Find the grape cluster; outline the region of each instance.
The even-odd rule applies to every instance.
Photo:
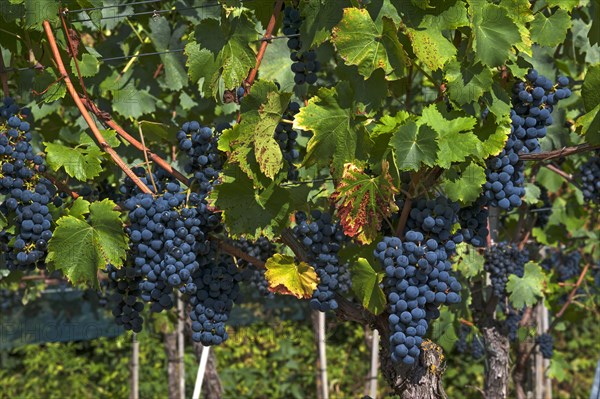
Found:
[[[192,339],[206,346],[217,345],[227,340],[228,336],[225,325],[233,305],[239,294],[239,286],[242,276],[237,267],[230,256],[219,256],[213,245],[207,256],[203,258],[201,267],[194,273],[193,280],[197,288],[196,293],[189,298],[189,302],[192,307],[190,314],[192,322]]]
[[[560,76],[556,85],[546,78],[538,75],[537,71],[532,69],[528,73],[525,81],[516,83],[513,90],[511,117],[511,132],[501,153],[487,160],[486,181],[484,188],[484,197],[489,204],[505,210],[510,210],[520,206],[525,192],[523,185],[524,181],[524,164],[519,158],[519,153],[537,152],[540,148],[539,139],[545,137],[547,127],[553,123],[551,114],[558,101],[571,95],[570,91],[567,87],[569,82],[566,77]]]
[[[389,310],[389,322],[391,331],[390,342],[392,349],[391,359],[396,362],[401,361],[407,364],[414,364],[420,353],[420,346],[431,320],[439,317],[439,304],[457,304],[461,299],[459,294],[461,286],[454,276],[450,275],[451,267],[445,247],[432,238],[427,239],[422,232],[408,230],[403,241],[396,237],[386,237],[377,244],[374,254],[385,270],[384,288],[388,298]]]
[[[579,168],[579,177],[584,198],[585,201],[597,204],[600,203],[600,152],[597,152],[595,156],[592,157]]]
[[[545,332],[536,338],[536,342],[539,346],[540,351],[542,354],[543,358],[547,359],[551,359],[553,356],[553,337]]]
[[[109,264],[104,272],[108,275],[108,289],[112,292],[111,299],[114,304],[112,311],[116,324],[123,326],[126,330],[130,330],[137,333],[141,332],[143,324],[143,319],[140,314],[144,308],[144,304],[139,300],[141,295],[140,286],[142,279],[141,274],[139,269],[131,266],[126,266],[119,269]]]
[[[471,356],[476,360],[483,358],[485,354],[485,350],[482,337],[481,337],[477,335],[473,337],[471,345]]]
[[[339,288],[340,268],[338,252],[346,238],[339,223],[333,221],[332,216],[328,213],[315,210],[311,212],[312,222],[304,212],[296,212],[295,219],[297,224],[293,229],[294,235],[308,249],[312,257],[311,262],[319,278],[319,282],[310,302],[311,308],[323,312],[337,309],[338,305],[335,299],[335,293]]]
[[[542,186],[538,186],[540,189],[540,199],[543,203],[533,209],[537,210],[535,213],[536,217],[535,222],[536,227],[544,228],[547,224],[552,213],[552,204],[546,188]]]
[[[463,237],[465,242],[477,247],[483,247],[487,245],[487,237],[489,232],[487,225],[488,211],[485,207],[485,201],[481,196],[476,202],[469,206],[464,208],[461,208],[458,213],[458,219],[461,226],[460,232]]]
[[[506,294],[506,285],[510,275],[515,275],[522,278],[524,272],[524,265],[529,259],[527,250],[519,250],[515,245],[504,242],[500,242],[487,249],[485,253],[485,270],[489,273],[495,295],[502,299]]]
[[[4,313],[8,311],[13,307],[22,306],[23,291],[19,290],[11,290],[3,288],[0,291],[0,310]]]
[[[567,253],[557,250],[549,252],[549,256],[542,260],[541,265],[544,269],[550,271],[555,269],[559,282],[564,282],[578,275],[580,271],[581,254],[577,251]]]
[[[302,18],[299,10],[291,7],[286,7],[284,11],[283,30],[283,34],[289,37],[287,44],[289,49],[293,51],[290,57],[293,62],[291,68],[295,75],[294,80],[297,85],[301,85],[305,83],[312,84],[316,83],[317,79],[316,73],[320,70],[320,64],[315,51],[311,50],[304,52],[300,51],[302,44],[299,37]]]
[[[519,311],[509,306],[504,310],[506,317],[504,327],[505,333],[511,342],[517,340],[517,335],[519,327],[519,322],[520,324],[524,312],[524,308]]]
[[[52,225],[53,219],[48,207],[56,196],[56,187],[47,179],[39,175],[45,171],[44,157],[34,153],[31,143],[30,123],[26,120],[29,115],[29,109],[21,109],[11,98],[6,98],[0,108],[0,195],[4,196],[0,204],[1,218],[12,222],[16,227],[16,231],[12,232],[5,230],[0,231],[0,244],[8,270],[31,270],[36,266],[42,269],[48,242],[52,236]]]
[[[275,138],[278,143],[284,158],[288,165],[288,180],[298,180],[298,171],[294,163],[299,159],[300,155],[296,140],[298,136],[298,132],[293,129],[291,124],[282,121],[277,124],[275,131]],[[295,102],[291,102],[288,107],[288,108],[282,117],[287,120],[293,120],[295,115],[299,112],[300,108],[299,104]]]
[[[455,343],[454,347],[458,353],[465,353],[468,347],[468,344],[467,339],[471,332],[471,327],[467,325],[461,323],[460,328],[458,334],[458,339]]]
[[[251,286],[257,290],[261,295],[270,298],[274,297],[273,293],[268,290],[269,286],[265,276],[265,269],[259,269],[252,264],[242,259],[238,259],[238,266],[243,269],[242,275],[244,280],[249,282]],[[258,241],[252,242],[242,238],[234,242],[234,245],[245,253],[260,260],[265,261],[272,257],[275,252],[275,245],[266,238],[264,237],[259,237]]]
[[[210,127],[202,126],[196,121],[192,121],[183,123],[175,138],[179,141],[179,149],[186,152],[189,158],[189,162],[185,166],[186,173],[193,174],[194,184],[198,184],[199,190],[193,190],[197,192],[203,197],[208,193],[218,176],[223,164],[223,158],[218,149],[217,140],[218,140],[217,133],[213,131]]]

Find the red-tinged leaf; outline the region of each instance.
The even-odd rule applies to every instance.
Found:
[[[374,240],[381,228],[382,221],[390,216],[392,212],[396,211],[397,207],[394,201],[394,194],[398,192],[389,173],[389,164],[384,161],[381,175],[377,177],[371,177],[360,168],[352,163],[345,164],[341,181],[331,198],[335,203],[345,234],[351,237],[355,237],[361,244],[368,244]]]
[[[317,275],[313,267],[304,262],[296,263],[293,257],[279,254],[275,254],[274,256],[267,260],[265,276],[269,284],[269,291],[279,294],[286,295],[292,295],[300,299],[307,299],[312,297],[313,292],[317,286]]]

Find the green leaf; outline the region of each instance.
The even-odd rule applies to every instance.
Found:
[[[260,192],[255,192],[253,181],[236,165],[230,164],[221,173],[222,182],[216,186],[210,195],[211,202],[215,207],[223,212],[223,219],[228,231],[234,238],[243,235],[250,239],[257,239],[262,235],[271,239],[280,233],[290,222],[288,217],[291,212],[291,189],[287,189],[275,184],[270,196],[266,201],[260,198]]]
[[[554,351],[552,359],[550,361],[550,365],[547,371],[548,378],[555,379],[559,382],[563,382],[567,379],[568,375],[566,371],[570,369],[571,365],[564,357],[561,353]]]
[[[68,215],[82,220],[85,220],[86,215],[90,212],[90,202],[86,200],[82,197],[78,197],[71,206],[68,211]]]
[[[332,31],[332,41],[341,57],[347,65],[357,65],[360,74],[367,78],[378,68],[382,68],[387,75],[391,75],[395,79],[400,77],[404,68],[403,51],[397,36],[397,30],[392,21],[386,18],[378,23],[372,20],[367,10],[354,8],[345,8],[342,20]]]
[[[149,93],[147,89],[142,86],[139,81],[134,80],[131,71],[123,76],[120,80],[116,80],[114,76],[109,77],[99,86],[104,90],[108,91],[112,97],[112,105],[114,111],[127,118],[131,118],[136,119],[145,114],[156,111],[156,98]]]
[[[313,267],[303,262],[296,264],[293,256],[277,254],[267,260],[266,267],[265,277],[269,284],[269,291],[284,295],[291,295],[301,299],[307,299],[312,297],[312,294],[317,287],[317,275]]]
[[[451,200],[456,201],[461,201],[465,203],[469,203],[474,201],[478,198],[482,191],[482,186],[486,181],[485,169],[477,164],[469,163],[467,167],[462,167],[458,170],[453,168],[444,173],[442,182],[444,191]]]
[[[86,53],[82,55],[82,59],[78,61],[79,69],[83,77],[90,77],[94,76],[98,73],[100,64],[96,57]],[[71,70],[73,74],[77,74],[77,70],[75,64],[74,59],[71,59]]]
[[[406,33],[412,44],[413,51],[419,60],[421,60],[430,70],[436,70],[444,67],[444,65],[455,57],[457,51],[453,44],[447,39],[442,34],[437,28],[428,28],[415,29],[407,28]]]
[[[117,136],[116,130],[108,129],[100,130],[100,132],[103,137],[111,147],[115,148],[120,146],[121,142]],[[82,132],[79,137],[79,144],[92,145],[97,146],[95,139],[85,132]]]
[[[24,0],[25,10],[23,17],[26,28],[31,28],[42,31],[42,24],[44,20],[48,20],[52,24],[58,21],[59,7],[59,3],[54,0]]]
[[[480,142],[472,131],[477,121],[474,117],[469,116],[465,117],[459,116],[452,114],[443,115],[435,104],[433,104],[423,110],[422,116],[419,122],[425,124],[432,128],[437,134],[438,151],[437,156],[438,165],[446,169],[450,167],[451,163],[464,161],[466,157],[475,153]],[[452,119],[447,119],[446,116],[453,117]]]
[[[358,137],[364,135],[364,130],[353,122],[352,109],[343,105],[345,99],[340,97],[338,90],[343,91],[344,82],[333,88],[320,88],[315,96],[310,99],[307,106],[303,107],[295,117],[294,124],[295,129],[310,131],[314,133],[307,145],[307,152],[302,166],[333,164],[335,176],[341,175],[345,163],[356,159]]]
[[[144,137],[144,142],[158,141],[163,140],[174,144],[176,140],[175,133],[174,135],[171,126],[162,123],[144,120],[138,121],[138,126],[140,126]]]
[[[188,57],[186,63],[190,80],[194,83],[198,82],[199,88],[203,93],[208,91],[212,76],[217,72],[215,59],[213,53],[207,49],[201,49],[199,44],[194,41],[190,41],[185,47],[185,54]]]
[[[540,45],[553,47],[563,42],[566,38],[567,32],[571,26],[571,19],[566,10],[558,9],[548,18],[541,12],[537,13],[531,25],[531,37],[533,41]]]
[[[471,6],[472,12],[474,14],[473,29],[475,37],[475,51],[479,59],[486,65],[493,67],[502,65],[509,57],[512,47],[521,42],[521,38],[519,32],[519,28],[512,19],[508,17],[506,9],[500,7],[492,4],[487,3],[480,8]]]
[[[442,347],[447,353],[451,352],[458,338],[454,326],[455,315],[447,309],[442,309],[440,312],[440,316],[435,322],[432,333],[432,339]]]
[[[520,309],[524,306],[532,307],[536,303],[538,297],[543,297],[542,289],[544,285],[545,276],[540,266],[533,262],[530,262],[525,265],[525,271],[523,277],[521,278],[515,275],[511,275],[506,285],[507,292],[510,293],[509,299],[515,308]]]
[[[490,156],[499,154],[502,151],[510,133],[511,123],[508,114],[501,118],[495,118],[490,115],[484,122],[482,126],[476,126],[474,131],[478,138],[482,142],[477,148],[477,155],[481,160],[486,159]]]
[[[380,286],[386,273],[376,271],[372,266],[367,259],[360,257],[357,261],[352,263],[350,270],[352,281],[352,291],[356,297],[364,307],[372,313],[377,315],[382,313],[385,309],[387,301],[384,293]]]
[[[600,144],[600,103],[596,107],[586,114],[583,115],[577,119],[577,126],[581,128],[581,132],[585,137],[587,142],[591,144]]]
[[[94,287],[98,287],[97,271],[110,263],[117,267],[121,266],[125,260],[128,247],[127,241],[120,218],[120,213],[114,210],[116,204],[109,200],[93,203],[90,207],[89,223],[71,215],[61,217],[58,221],[53,237],[49,240],[47,261],[52,264],[54,270],[61,270],[68,279],[75,284],[82,283],[89,283]]]
[[[493,81],[492,76],[492,72],[488,67],[484,66],[480,63],[473,64],[469,63],[460,63],[457,61],[452,61],[447,66],[445,70],[446,76],[448,83],[448,92],[450,99],[461,105],[468,104],[479,99],[484,93],[490,91]]]
[[[343,10],[338,3],[333,2],[330,0],[309,0],[303,3],[302,13],[303,19],[300,29],[300,33],[304,47],[309,48],[320,45],[331,38],[331,30],[338,24],[342,17]]]
[[[79,146],[75,148],[68,147],[60,144],[45,142],[47,156],[46,160],[48,164],[53,170],[57,171],[62,167],[68,175],[81,181],[85,181],[93,178],[99,175],[102,171],[101,163],[102,157],[102,152],[97,146],[87,145]]]
[[[344,173],[331,198],[335,203],[338,215],[345,234],[350,237],[355,237],[362,244],[368,244],[374,240],[381,230],[381,225],[383,220],[390,217],[392,212],[398,210],[393,197],[398,191],[393,184],[393,180],[388,171],[389,165],[384,161],[381,174],[376,177],[372,177],[352,163],[347,163],[344,167]]]
[[[525,189],[525,195],[523,199],[524,202],[528,204],[537,204],[539,200],[541,193],[541,189],[537,185],[530,183],[525,183],[524,187]]]
[[[417,170],[424,164],[431,166],[435,165],[438,148],[436,140],[438,136],[435,131],[425,124],[419,125],[414,121],[409,121],[401,127],[392,137],[389,144],[393,150],[396,165],[399,170]]]
[[[466,278],[474,277],[480,274],[484,269],[485,257],[473,247],[463,242],[456,246],[456,264],[457,270],[461,272]]]
[[[550,8],[559,7],[564,10],[569,11],[578,6],[580,2],[580,0],[546,0],[546,3],[549,9]]]
[[[43,93],[41,96],[41,101],[45,103],[51,103],[57,100],[64,98],[66,94],[66,86],[63,79],[58,79],[54,71],[43,70],[44,71],[35,75],[33,83],[34,89],[38,92]]]
[[[585,109],[587,112],[591,112],[600,102],[600,64],[596,64],[588,68],[581,90],[581,97],[582,97]]]
[[[493,114],[498,118],[502,119],[507,117],[510,113],[511,107],[511,99],[508,92],[502,88],[498,82],[494,82],[490,90],[484,93],[483,100],[490,111]]]

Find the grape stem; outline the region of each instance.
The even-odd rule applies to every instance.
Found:
[[[246,81],[246,88],[250,88],[253,84],[256,77],[263,58],[270,40],[263,40],[261,43],[258,53],[257,53],[255,66],[250,72]],[[276,22],[278,18],[282,8],[284,0],[278,0],[276,3],[272,14],[266,29],[263,39],[270,39],[274,30]]]
[[[0,78],[4,94],[5,97],[9,97],[9,90],[7,72],[5,68],[5,65],[2,52],[0,49]]]
[[[571,147],[564,147],[561,149],[550,151],[537,153],[523,154],[519,154],[519,159],[526,161],[541,161],[564,157],[584,152],[592,151],[600,149],[600,144],[592,144],[586,143]]]
[[[211,236],[210,239],[212,240],[216,240],[220,249],[237,258],[242,259],[253,265],[257,268],[262,269],[266,269],[266,264],[265,262],[246,253],[240,249],[229,243],[221,239]]]
[[[187,186],[189,187],[190,183],[188,179],[180,172],[174,168],[166,161],[159,156],[153,153],[139,141],[130,135],[119,125],[113,120],[110,114],[101,110],[89,99],[81,98],[82,101],[89,110],[106,126],[112,129],[125,140],[131,144],[137,149],[147,154],[150,159],[160,167]]]
[[[43,23],[44,30],[51,48],[53,57],[57,65],[59,72],[63,78],[68,91],[99,144],[102,149],[111,156],[113,160],[135,184],[139,187],[142,192],[152,194],[151,190],[143,183],[119,156],[116,152],[106,141],[98,129],[94,121],[81,100],[67,72],[62,59],[49,21],[45,20]]]

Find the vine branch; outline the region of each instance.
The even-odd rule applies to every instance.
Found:
[[[268,45],[272,36],[275,26],[277,20],[281,11],[283,4],[284,0],[277,0],[272,14],[268,24],[263,38],[267,40],[262,41],[257,54],[256,59],[255,67],[251,70],[246,81],[247,87],[251,87],[255,80],[260,66]]]
[[[519,159],[526,161],[542,161],[554,159],[572,155],[579,153],[591,151],[595,150],[600,149],[600,144],[592,144],[586,143],[571,147],[564,147],[561,149],[545,152],[525,154],[519,154]]]
[[[60,54],[52,28],[49,22],[46,19],[43,23],[44,30],[51,48],[52,54],[60,73],[63,77],[68,91],[99,144],[102,149],[111,156],[114,161],[135,184],[139,187],[142,192],[151,194],[151,191],[139,178],[119,156],[116,152],[106,141],[98,129],[94,121],[81,100],[67,72]]]

